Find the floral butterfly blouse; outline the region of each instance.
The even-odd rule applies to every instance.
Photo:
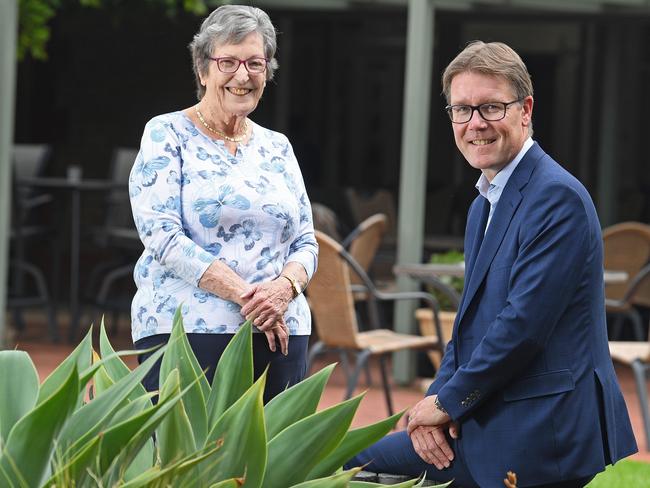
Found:
[[[249,144],[240,144],[235,155],[229,153],[222,141],[215,141],[201,133],[181,111],[155,117],[146,125],[139,152],[129,178],[129,192],[135,223],[145,248],[135,267],[134,279],[138,289],[132,303],[132,335],[134,341],[155,334],[171,332],[173,314],[180,304],[186,331],[192,333],[235,333],[244,321],[238,305],[201,289],[196,285],[213,260],[220,259],[250,284],[275,279],[288,261],[301,263],[310,279],[316,270],[318,249],[314,234],[311,209],[299,167],[290,144],[285,136],[253,123]],[[309,335],[311,328],[310,312],[304,294],[289,302],[285,321],[292,335]]]

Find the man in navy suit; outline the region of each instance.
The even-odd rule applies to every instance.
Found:
[[[443,90],[457,146],[470,165],[482,172],[476,186],[479,194],[470,207],[465,238],[466,264],[465,286],[452,335],[438,373],[425,398],[410,410],[407,430],[390,435],[354,458],[348,465],[367,465],[369,471],[401,473],[417,476],[426,470],[428,479],[446,481],[454,478],[460,487],[499,487],[508,470],[517,473],[520,487],[582,487],[607,465],[637,451],[627,411],[608,351],[605,318],[601,227],[591,199],[584,186],[552,159],[532,138],[533,89],[530,76],[521,58],[506,44],[476,42],[469,44],[448,66],[443,75]]]

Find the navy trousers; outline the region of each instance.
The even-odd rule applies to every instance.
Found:
[[[372,472],[409,475],[414,478],[419,477],[422,473],[426,473],[426,479],[442,483],[454,479],[453,487],[462,488],[478,488],[482,486],[476,482],[471,475],[465,463],[460,446],[461,439],[456,440],[446,436],[456,456],[448,468],[440,470],[421,459],[415,451],[405,430],[388,435],[353,458],[345,465],[346,469],[365,465],[364,470]],[[530,488],[583,488],[594,476],[538,486]]]
[[[254,333],[252,341],[253,347],[254,379],[259,378],[269,364],[264,395],[264,404],[289,387],[299,382],[306,376],[307,360],[307,352],[309,336],[289,336],[288,356],[283,356],[278,345],[275,352],[270,351],[265,335],[260,333]],[[227,345],[234,335],[230,334],[212,334],[188,333],[187,338],[201,368],[206,371],[207,382],[212,383],[217,364]],[[136,349],[140,350],[147,349],[160,344],[165,344],[169,340],[170,334],[158,334],[143,338],[135,342]],[[157,391],[159,387],[159,374],[162,360],[158,360],[143,380],[143,385],[147,391]],[[152,353],[143,353],[138,356],[139,364],[147,359]]]

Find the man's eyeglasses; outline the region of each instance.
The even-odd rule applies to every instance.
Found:
[[[475,106],[471,105],[447,105],[445,109],[449,116],[452,123],[461,124],[469,122],[476,110],[485,121],[498,121],[505,118],[508,106],[522,101],[522,98],[509,102],[490,102]]]
[[[209,59],[217,62],[218,69],[222,72],[227,73],[233,73],[237,71],[242,63],[249,73],[263,73],[266,69],[267,59],[260,57],[254,57],[244,60],[232,57],[209,57]]]

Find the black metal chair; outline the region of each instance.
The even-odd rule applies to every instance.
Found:
[[[111,164],[110,180],[117,185],[107,193],[105,218],[102,225],[94,229],[93,234],[97,245],[110,251],[113,255],[112,259],[98,264],[91,270],[85,302],[91,304],[97,313],[93,313],[95,320],[107,313],[111,313],[111,332],[116,333],[120,314],[130,312],[130,305],[133,294],[132,274],[134,266],[143,248],[133,221],[128,192],[128,180],[131,169],[137,156],[138,150],[133,148],[119,147],[114,150]]]
[[[51,195],[38,192],[32,188],[16,183],[27,178],[40,176],[50,156],[50,146],[45,144],[15,144],[12,149],[13,186],[11,204],[10,257],[7,308],[12,311],[15,326],[19,333],[25,329],[25,321],[22,313],[26,308],[43,307],[46,312],[50,338],[56,342],[59,338],[55,304],[47,285],[47,281],[42,270],[27,259],[27,243],[39,239],[42,244],[45,237],[52,233],[51,228],[34,221],[33,217],[36,209],[52,201]],[[52,252],[55,270],[58,262],[58,252],[50,246],[42,246],[42,250]]]

